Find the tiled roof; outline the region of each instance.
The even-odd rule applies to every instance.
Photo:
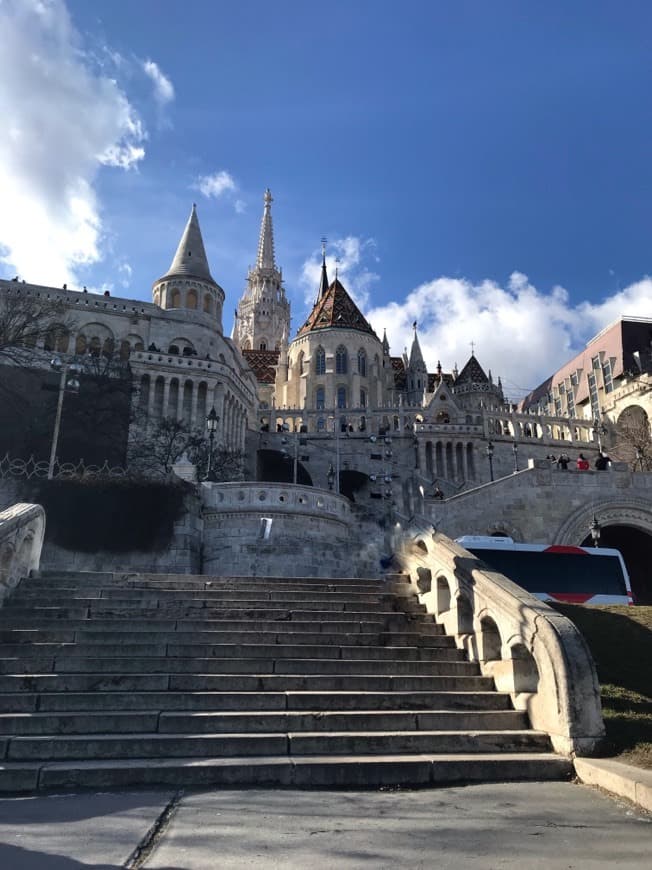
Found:
[[[244,350],[242,352],[245,359],[254,373],[258,382],[268,384],[274,384],[275,380],[275,366],[277,365],[280,352],[279,350]]]
[[[472,355],[458,376],[455,382],[456,384],[473,383],[488,383],[488,377],[478,362],[475,356]]]
[[[452,387],[454,379],[452,375],[448,373],[442,373],[441,377],[438,373],[428,373],[428,393],[434,393],[442,379],[448,387]]]
[[[340,281],[336,279],[324,294],[317,302],[305,323],[298,331],[298,336],[317,330],[331,328],[338,328],[351,329],[376,335],[374,331],[357,307]]]

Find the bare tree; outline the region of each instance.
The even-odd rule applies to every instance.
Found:
[[[620,461],[627,462],[633,470],[652,471],[652,437],[649,420],[645,411],[639,406],[630,406],[623,411],[618,420],[616,428],[616,443],[612,451],[612,457]]]
[[[129,467],[136,471],[155,476],[166,476],[171,472],[172,468],[184,455],[197,467],[198,479],[202,481],[206,477],[210,447],[204,433],[191,430],[185,422],[172,418],[163,418],[148,426],[146,421],[142,421],[134,427],[129,453]],[[217,481],[235,480],[241,478],[244,465],[244,453],[219,446],[213,449],[211,457],[211,469]]]
[[[49,298],[28,290],[16,282],[15,287],[11,285],[0,295],[0,362],[18,365],[28,365],[37,355],[36,346],[39,338],[44,339],[45,349],[49,351],[64,350],[72,324],[65,301]]]

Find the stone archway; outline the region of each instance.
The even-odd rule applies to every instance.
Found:
[[[584,506],[572,514],[559,528],[554,543],[576,546],[592,544],[589,528],[595,515],[601,527],[600,545],[620,550],[623,557],[629,574],[635,601],[641,604],[652,603],[652,581],[649,570],[650,553],[652,552],[652,508],[641,500],[631,499],[627,500],[604,500]]]

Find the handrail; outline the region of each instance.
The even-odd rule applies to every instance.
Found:
[[[421,602],[456,640],[457,646],[467,652],[471,661],[477,661],[483,674],[493,677],[498,690],[510,693],[515,707],[528,713],[533,728],[547,732],[556,751],[570,756],[595,754],[603,740],[605,731],[601,713],[600,689],[594,664],[585,640],[573,623],[502,575],[485,567],[479,559],[444,535],[416,529],[404,534],[398,550],[399,561],[415,587]]]
[[[45,511],[39,504],[18,503],[0,513],[0,606],[5,598],[13,589],[22,577],[26,576],[33,570],[38,570],[45,529]]]

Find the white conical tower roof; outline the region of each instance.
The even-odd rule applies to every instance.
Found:
[[[196,204],[193,204],[192,210],[170,267],[163,278],[178,276],[188,276],[215,283],[210,272],[196,210]]]
[[[269,188],[265,190],[264,199],[264,208],[260,233],[256,266],[260,269],[276,269],[275,260],[273,230],[271,211],[272,196]]]

